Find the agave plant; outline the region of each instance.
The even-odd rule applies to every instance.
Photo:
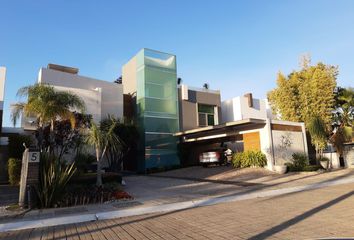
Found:
[[[37,190],[37,195],[39,200],[39,204],[41,208],[55,207],[57,203],[61,200],[66,186],[68,182],[74,174],[76,170],[74,163],[67,165],[59,161],[55,155],[46,153],[42,153],[41,156],[39,176],[39,182]]]

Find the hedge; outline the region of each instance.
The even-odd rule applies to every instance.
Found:
[[[236,153],[233,156],[232,162],[234,167],[237,168],[256,167],[263,167],[267,164],[267,160],[265,154],[264,154],[260,151],[249,150],[249,151],[242,152]]]
[[[11,185],[19,185],[21,176],[21,172],[22,162],[20,159],[12,158],[11,157],[8,161],[8,171],[9,181]]]

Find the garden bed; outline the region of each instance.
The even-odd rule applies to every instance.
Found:
[[[96,172],[92,172],[94,173],[85,173],[78,175],[74,176],[70,179],[69,184],[95,184],[97,179],[97,175]],[[102,182],[105,183],[103,184],[112,182],[121,183],[122,179],[122,178],[121,174],[112,172],[105,172],[107,173],[102,173]]]
[[[62,200],[57,203],[56,207],[66,207],[83,205],[92,204],[96,204],[114,201],[117,200],[131,200],[134,198],[121,189],[121,185],[115,182],[105,183],[102,187],[98,187],[94,184],[71,184],[67,186],[64,194]]]

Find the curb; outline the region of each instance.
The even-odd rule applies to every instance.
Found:
[[[350,183],[354,183],[354,177],[337,180],[334,180],[326,182],[292,187],[286,188],[255,192],[253,193],[242,194],[230,196],[224,196],[201,199],[193,201],[187,201],[176,203],[167,204],[129,209],[104,212],[99,212],[95,214],[88,214],[67,216],[43,219],[14,222],[0,224],[0,232],[15,231],[34,228],[38,228],[69,224],[111,219],[117,218],[128,217],[147,214],[163,212],[167,212],[188,209],[190,208],[208,206],[223,203],[260,198],[275,196],[291,193],[317,189],[327,187]]]

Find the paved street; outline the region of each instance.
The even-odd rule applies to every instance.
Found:
[[[76,224],[4,233],[0,233],[0,239],[299,239],[335,237],[347,237],[354,236],[354,184],[346,184],[336,186],[266,198],[261,198],[178,211],[117,219]]]

